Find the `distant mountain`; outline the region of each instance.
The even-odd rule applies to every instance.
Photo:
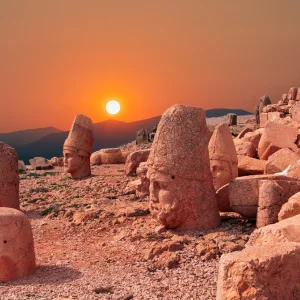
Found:
[[[38,156],[44,157],[49,159],[55,156],[59,157],[62,156],[62,150],[63,144],[68,135],[68,131],[61,131],[52,127],[37,129],[27,130],[5,134],[0,134],[0,140],[5,142],[12,146],[17,150],[20,160],[24,160],[27,165],[29,160],[29,159]],[[97,123],[94,124],[94,142],[93,151],[94,151],[104,148],[116,147],[134,141],[136,137],[136,132],[140,129],[149,129],[154,125],[159,123],[160,115],[152,118],[128,123],[115,120],[109,120]],[[235,109],[213,109],[205,111],[207,118],[224,116],[230,113],[234,113],[238,115],[248,115],[252,113],[243,110]],[[49,134],[45,134],[48,128]]]
[[[45,128],[29,129],[27,130],[17,131],[9,133],[0,133],[0,141],[4,142],[8,144],[13,147],[34,142],[39,140],[44,137],[50,134],[55,133],[61,132],[62,131],[53,127],[47,127]]]
[[[206,117],[208,118],[215,117],[219,117],[227,115],[229,113],[234,113],[234,114],[242,116],[243,115],[249,115],[254,114],[247,111],[239,109],[234,109],[216,108],[218,109],[214,109],[206,110]]]

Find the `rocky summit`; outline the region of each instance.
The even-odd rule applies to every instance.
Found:
[[[285,113],[274,117],[274,109],[282,106],[273,104],[264,96],[257,116],[230,116],[206,119],[203,109],[175,104],[164,113],[151,140],[141,143],[133,142],[118,148],[100,149],[92,153],[91,125],[88,117],[81,115],[75,117],[71,132],[64,145],[64,157],[35,158],[29,166],[18,160],[15,150],[4,143],[0,144],[0,184],[0,299],[216,299],[221,300],[258,299],[293,300],[300,299],[298,263],[300,254],[299,233],[300,154],[298,146],[300,124],[294,114]],[[294,88],[282,103],[295,112],[298,101]],[[42,161],[48,168],[36,167],[36,161]]]

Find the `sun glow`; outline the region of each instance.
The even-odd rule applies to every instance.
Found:
[[[106,105],[106,110],[108,113],[113,115],[118,113],[120,110],[120,105],[117,101],[113,100],[109,101]]]

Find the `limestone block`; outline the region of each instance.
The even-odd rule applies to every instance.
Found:
[[[300,192],[297,192],[297,193],[290,197],[286,203],[282,206],[278,215],[278,220],[281,221],[285,219],[290,218],[299,214],[300,214]]]
[[[265,127],[266,123],[268,120],[268,113],[261,112],[260,115],[260,127],[263,128]]]
[[[259,175],[264,173],[265,165],[266,165],[266,161],[253,158],[248,156],[242,155],[238,155],[238,172],[239,176],[252,175]]]
[[[145,149],[147,150],[141,150],[130,153],[127,158],[125,164],[125,173],[128,177],[128,175],[133,175],[135,174],[138,167],[141,162],[146,162],[148,158],[150,153],[150,149]]]
[[[254,158],[256,153],[256,149],[255,147],[251,142],[245,141],[242,139],[235,139],[234,142],[237,155],[245,155],[253,158],[253,156]]]

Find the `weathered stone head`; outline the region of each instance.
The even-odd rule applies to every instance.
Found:
[[[19,183],[18,162],[18,157],[17,152],[13,148],[6,144],[0,141],[0,207],[9,207],[19,209]]]
[[[90,118],[83,115],[77,115],[73,123],[72,127],[66,140],[63,147],[64,160],[64,164],[65,172],[70,173],[73,179],[79,179],[87,177],[91,175],[90,161],[90,157],[92,152],[93,140],[93,124]]]
[[[35,259],[33,236],[30,223],[27,217],[21,212],[15,209],[4,207],[0,208],[0,281],[3,282],[11,281],[34,273],[36,268]]]
[[[210,169],[212,173],[214,186],[216,191],[223,186],[228,183],[232,179],[236,178],[238,175],[238,168],[237,166],[238,162],[237,155],[235,147],[230,130],[227,124],[223,123],[215,128],[215,130],[210,140],[208,148],[209,150],[210,165]]]
[[[179,105],[174,105],[164,113],[158,126],[149,157],[147,162],[148,166],[148,176],[150,180],[150,208],[152,215],[160,221],[163,225],[170,228],[191,229],[197,229],[214,228],[218,226],[220,221],[214,190],[212,177],[209,166],[208,146],[209,133],[206,124],[205,112],[201,108]]]

